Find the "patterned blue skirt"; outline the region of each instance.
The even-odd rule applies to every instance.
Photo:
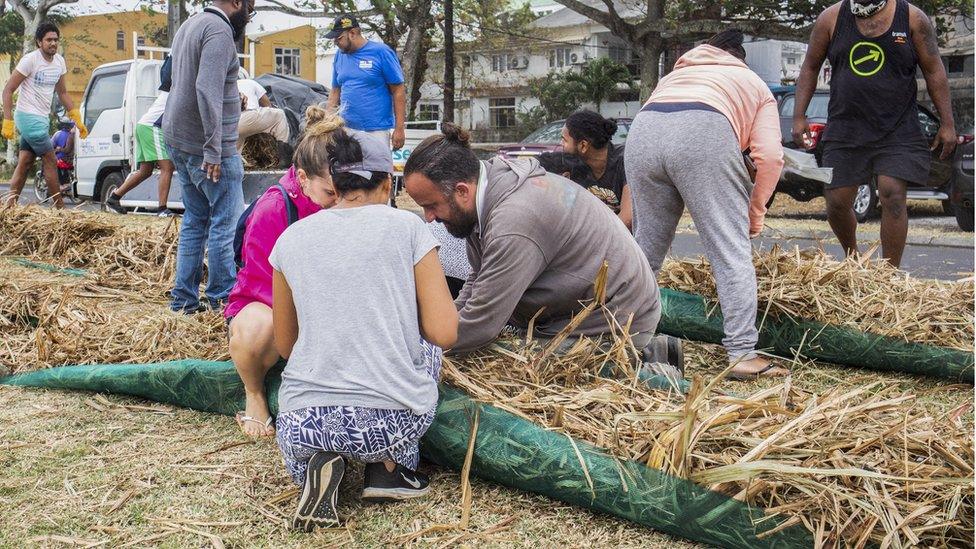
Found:
[[[294,481],[300,485],[304,484],[308,462],[315,453],[321,451],[334,452],[356,461],[367,463],[393,461],[415,471],[419,462],[419,441],[433,421],[436,407],[421,415],[414,414],[411,410],[394,410],[347,406],[324,406],[299,409],[278,415],[276,424],[277,440],[286,469]],[[441,366],[442,352],[440,348],[422,340],[425,365],[433,380],[438,382]]]

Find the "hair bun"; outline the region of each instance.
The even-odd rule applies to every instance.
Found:
[[[312,104],[305,110],[305,136],[315,136],[330,133],[344,127],[345,122],[336,109],[329,109],[318,104]]]
[[[605,119],[604,127],[606,134],[608,140],[614,136],[617,131],[618,127],[618,123],[616,119],[612,118]]]
[[[441,130],[445,141],[460,145],[466,148],[470,148],[470,134],[459,126],[453,123],[446,122],[441,124]]]

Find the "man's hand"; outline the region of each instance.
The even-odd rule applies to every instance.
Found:
[[[957,143],[957,135],[953,127],[941,126],[936,136],[931,145],[930,150],[934,151],[941,147],[940,159],[945,160],[949,158],[955,150]]]
[[[12,140],[14,138],[15,130],[15,125],[13,119],[3,119],[2,124],[2,130],[0,133],[4,139],[8,140]]]
[[[205,162],[201,165],[201,169],[206,173],[206,178],[213,182],[218,182],[220,178],[220,163],[212,164]]]
[[[405,131],[403,127],[399,127],[394,130],[392,136],[392,142],[391,142],[393,150],[398,150],[402,148],[405,142]]]
[[[800,147],[806,149],[810,148],[810,143],[808,140],[808,136],[810,129],[806,116],[798,119],[797,118],[793,118],[792,135],[795,144]]]

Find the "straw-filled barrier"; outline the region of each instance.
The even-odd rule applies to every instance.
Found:
[[[795,319],[809,319],[922,344],[972,351],[974,339],[974,282],[972,278],[954,282],[915,278],[881,260],[871,260],[870,255],[838,261],[822,253],[811,251],[786,251],[775,247],[768,252],[753,254],[758,284],[758,314],[776,316],[785,315]],[[661,286],[704,296],[717,302],[717,292],[708,262],[701,258],[696,260],[673,260],[666,263],[658,277]]]

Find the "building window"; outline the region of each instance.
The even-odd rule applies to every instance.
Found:
[[[616,46],[610,46],[608,53],[608,57],[613,61],[620,64],[626,65],[628,60],[627,49],[628,48]]]
[[[144,52],[139,52],[138,48],[146,47],[145,46],[145,38],[140,36],[136,38],[136,41],[137,51],[140,56],[145,56]]]
[[[119,30],[116,34],[116,46],[117,50],[121,51],[125,49],[125,35],[123,31]]]
[[[492,128],[498,129],[511,128],[516,125],[516,120],[515,97],[509,97],[507,98],[489,98],[490,123]]]
[[[492,72],[505,72],[509,70],[510,62],[511,55],[506,53],[502,54],[492,54]]]
[[[568,66],[571,64],[571,48],[558,48],[549,51],[549,67],[554,68]]]
[[[282,75],[290,75],[299,76],[301,73],[300,60],[301,62],[301,52],[299,48],[282,48],[276,47],[274,50],[275,73]]]
[[[949,56],[943,57],[943,61],[945,65],[947,73],[952,74],[960,74],[965,72],[965,61],[966,57],[961,55],[953,55]]]
[[[440,104],[419,104],[418,106],[417,121],[440,121]]]

